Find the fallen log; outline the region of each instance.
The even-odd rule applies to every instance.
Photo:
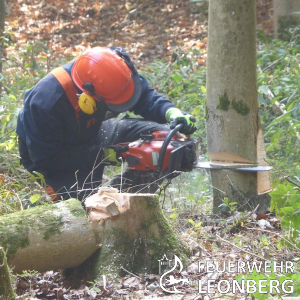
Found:
[[[12,300],[16,299],[14,291],[11,285],[9,268],[8,268],[6,255],[3,248],[0,247],[0,299],[7,300]]]
[[[0,217],[0,245],[6,249],[9,263],[15,273],[19,273],[25,270],[33,270],[40,271],[64,269],[81,265],[89,274],[91,278],[95,278],[99,275],[117,275],[122,267],[135,272],[158,272],[158,261],[165,253],[171,257],[175,254],[184,259],[186,251],[173,232],[159,205],[158,196],[150,194],[118,194],[116,191],[95,196],[87,202],[88,214],[82,207],[81,203],[77,199],[72,199],[55,204],[37,207]],[[95,200],[96,205],[90,204]],[[100,202],[96,199],[100,196]]]
[[[25,270],[32,270],[41,271],[63,269],[80,264],[99,248],[98,245],[99,237],[96,224],[89,221],[80,202],[74,198],[66,201],[51,205],[44,205],[25,210],[0,217],[0,246],[7,250],[7,255],[9,263],[15,273],[19,273]]]

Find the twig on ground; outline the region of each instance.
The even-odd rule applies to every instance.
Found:
[[[273,234],[279,237],[285,241],[285,242],[289,244],[295,249],[300,252],[300,249],[295,245],[291,242],[286,239],[281,235],[279,233],[263,229],[259,228],[245,227],[243,228],[246,228],[248,230],[255,230],[268,233]]]
[[[266,259],[255,254],[241,248],[222,238],[218,235],[216,233],[216,237],[222,241],[238,249],[243,252],[255,257],[260,259],[266,261]]]
[[[160,188],[160,190],[158,194],[160,198],[162,191],[164,191],[163,199],[162,203],[162,207],[164,210],[164,205],[166,197],[166,191],[167,187],[171,184],[171,179],[168,179],[167,183],[162,187],[164,188]]]
[[[127,273],[141,280],[141,277],[138,276],[132,273],[127,270],[122,266],[121,265],[121,270],[122,270]]]
[[[203,251],[209,256],[212,257],[213,255],[209,253],[206,249],[199,244],[198,243],[199,248]]]
[[[250,219],[251,217],[257,210],[259,206],[259,204],[254,208],[256,209],[252,210],[249,216]]]
[[[173,171],[172,173],[164,175],[150,183],[141,189],[136,192],[136,193],[140,193],[142,190],[147,188],[158,181],[162,179],[164,179],[171,174],[175,173],[178,171]]]

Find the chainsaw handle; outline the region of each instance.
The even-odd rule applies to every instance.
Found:
[[[163,167],[163,164],[167,147],[175,134],[182,129],[183,125],[184,124],[177,124],[174,129],[170,130],[165,140],[164,141],[159,153],[159,158],[158,162],[157,169],[154,174],[156,178],[159,178]]]

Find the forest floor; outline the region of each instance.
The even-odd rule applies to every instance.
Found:
[[[173,50],[178,47],[187,48],[195,47],[206,48],[208,18],[207,1],[194,1],[186,0],[176,1],[172,0],[160,1],[150,1],[139,0],[131,1],[107,0],[103,1],[95,0],[75,0],[70,2],[62,0],[9,0],[7,22],[8,27],[13,33],[15,43],[6,51],[14,51],[19,49],[21,44],[44,42],[51,54],[50,59],[54,61],[62,57],[75,56],[88,47],[101,46],[121,46],[129,53],[137,66],[148,63],[155,59],[170,59]],[[257,0],[258,27],[266,33],[271,34],[273,29],[272,16],[272,0]],[[201,58],[205,62],[205,56]]]
[[[21,50],[24,44],[46,45],[48,58],[53,63],[61,59],[76,56],[87,47],[116,45],[125,48],[137,66],[141,67],[156,59],[172,60],[172,51],[179,47],[183,49],[198,48],[203,50],[197,60],[205,66],[206,60],[208,15],[206,1],[174,0],[157,1],[131,0],[124,1],[116,0],[76,0],[72,1],[54,0],[10,0],[8,4],[7,27],[12,33],[13,43],[5,50],[10,53]],[[227,219],[217,223],[213,223],[191,213],[179,216],[174,228],[191,249],[191,259],[182,275],[196,282],[201,279],[203,283],[212,278],[217,281],[236,277],[237,273],[199,272],[197,265],[199,260],[215,260],[219,261],[234,260],[256,260],[263,261],[270,258],[291,259],[299,255],[299,248],[292,251],[284,244],[279,247],[273,246],[283,240],[280,231],[280,222],[270,213],[260,214],[253,211],[246,214],[234,212]],[[20,299],[154,299],[169,296],[159,288],[159,275],[125,274],[125,277],[120,277],[119,285],[112,285],[108,282],[105,287],[102,282],[87,282],[83,279],[80,286],[72,287],[70,280],[57,271],[50,271],[45,273],[27,272],[17,277],[14,286]],[[272,0],[257,0],[258,27],[266,34],[272,34],[273,29],[272,18]],[[170,296],[166,299],[218,299],[215,295],[198,294],[197,284],[178,287],[182,293],[180,296]],[[232,299],[246,299],[247,295],[228,296]],[[186,219],[191,220],[188,227]]]

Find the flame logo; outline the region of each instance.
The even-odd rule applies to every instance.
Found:
[[[176,279],[173,275],[169,275],[169,279],[166,279],[165,281],[165,286],[163,285],[163,280],[168,274],[173,272],[178,266],[179,268],[179,273],[182,271],[183,267],[183,265],[180,259],[175,255],[174,256],[174,267],[168,271],[163,274],[160,278],[160,286],[162,289],[164,291],[168,293],[174,294],[177,293],[184,293],[181,291],[177,290],[176,286],[174,286],[175,284],[182,283],[188,283],[188,279]],[[165,288],[166,285],[167,286],[173,286],[173,290],[169,290]]]

